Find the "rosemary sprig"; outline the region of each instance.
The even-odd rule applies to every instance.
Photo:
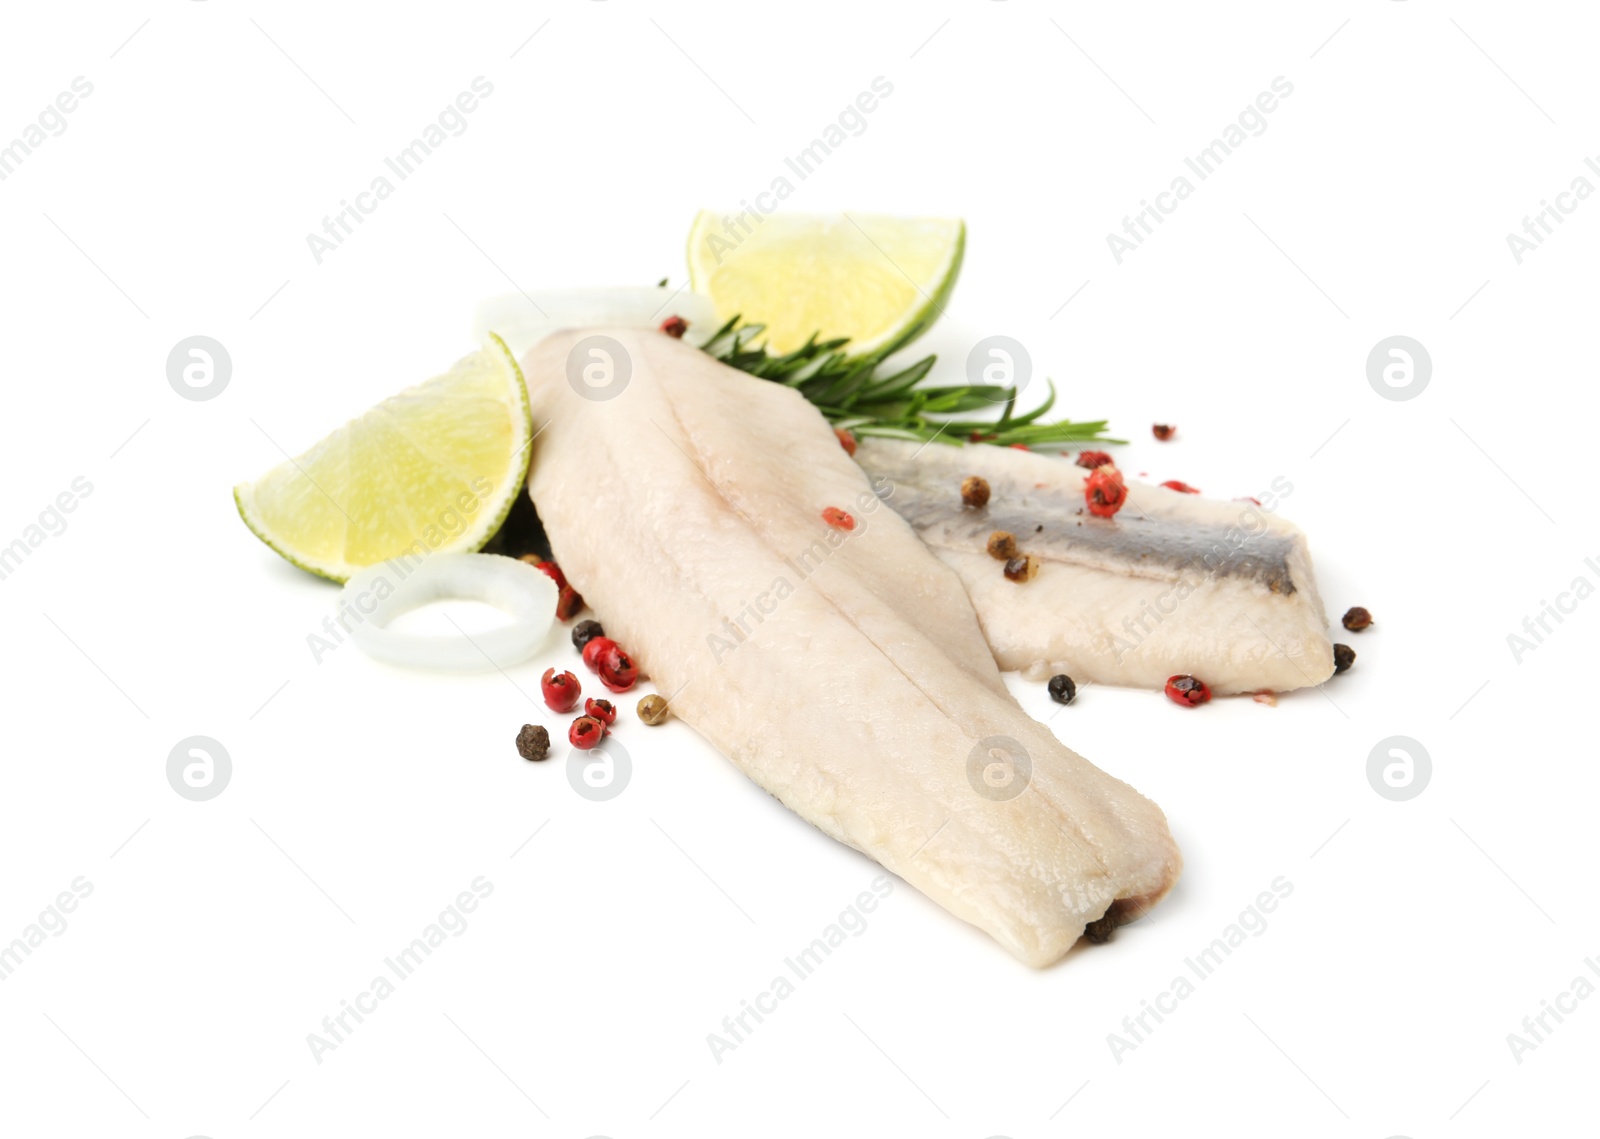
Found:
[[[1005,446],[1019,443],[1038,450],[1057,450],[1086,443],[1118,444],[1126,441],[1106,436],[1107,420],[1038,422],[1055,405],[1054,383],[1047,380],[1049,395],[1041,405],[1021,415],[1015,412],[1017,388],[992,385],[921,385],[937,359],[931,355],[889,375],[878,374],[886,358],[910,340],[909,336],[868,357],[852,358],[844,350],[847,338],[821,340],[815,334],[800,348],[777,357],[752,344],[765,329],[761,324],[740,325],[738,315],[729,320],[702,347],[722,362],[757,377],[795,388],[836,426],[860,435],[962,444],[971,440]],[[991,409],[1003,404],[999,418],[963,418],[964,413]]]

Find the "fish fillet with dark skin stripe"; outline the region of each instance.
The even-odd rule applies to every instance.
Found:
[[[658,333],[603,329],[628,356],[632,378],[614,398],[592,400],[568,382],[568,356],[589,331],[558,333],[529,350],[523,364],[538,432],[528,485],[557,559],[572,582],[684,720],[762,787],[829,836],[859,849],[1034,967],[1066,954],[1092,921],[1127,921],[1167,893],[1182,861],[1159,808],[1063,745],[1008,695],[960,581],[883,501],[895,487],[871,482],[842,449],[826,421],[797,392],[727,368],[699,350]],[[854,516],[854,529],[830,528],[821,516],[832,505]]]
[[[1039,678],[1061,671],[1082,682],[1161,688],[1173,674],[1195,674],[1217,694],[1292,689],[1323,683],[1333,672],[1332,648],[1304,534],[1270,510],[1251,502],[1222,502],[1129,481],[1127,502],[1113,518],[1098,518],[1085,511],[1085,471],[1061,457],[990,446],[927,445],[887,439],[861,439],[855,457],[870,476],[895,482],[894,507],[964,583],[998,665]],[[1038,557],[1042,568],[1030,582],[1013,583],[986,549],[989,534],[998,530],[1013,534],[1021,551]],[[990,500],[981,509],[963,506],[960,485],[967,475],[981,476],[990,484]],[[1293,486],[1279,479],[1276,495],[1288,494]]]

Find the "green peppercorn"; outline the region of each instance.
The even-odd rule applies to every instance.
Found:
[[[664,722],[670,714],[667,702],[662,696],[651,694],[642,698],[638,703],[636,711],[641,721],[647,725],[653,726]]]

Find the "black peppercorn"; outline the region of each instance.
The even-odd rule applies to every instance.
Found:
[[[1374,623],[1369,611],[1363,607],[1352,607],[1344,615],[1341,622],[1348,631],[1358,632],[1366,629]]]
[[[518,753],[527,761],[541,761],[547,758],[549,751],[549,734],[544,726],[525,724],[517,736],[516,742]]]
[[[1084,931],[1084,935],[1092,944],[1104,944],[1110,940],[1116,927],[1116,921],[1108,914],[1093,922],[1087,924]]]

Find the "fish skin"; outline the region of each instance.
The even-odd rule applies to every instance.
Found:
[[[1057,961],[1105,912],[1127,921],[1168,893],[1182,860],[1159,807],[1073,752],[1024,712],[1006,690],[959,580],[884,503],[818,412],[793,390],[729,369],[694,348],[659,334],[606,329],[631,360],[632,380],[619,397],[601,402],[582,398],[567,381],[566,357],[584,333],[558,333],[528,351],[523,364],[536,424],[529,488],[562,569],[683,719],[766,790],[825,833],[867,854],[1034,967]],[[979,793],[967,772],[972,758],[985,769],[995,748],[1032,765],[1020,795],[1002,801]],[[850,511],[856,529],[837,531],[820,521],[827,505]]]
[[[1082,682],[1160,689],[1172,675],[1193,674],[1218,694],[1289,690],[1319,684],[1333,675],[1332,647],[1304,535],[1294,525],[1251,503],[1219,501],[1129,481],[1127,502],[1113,519],[1096,518],[1084,509],[1085,471],[1058,457],[991,446],[929,446],[891,439],[861,438],[854,458],[873,477],[891,479],[898,488],[891,504],[962,579],[999,666],[1038,678],[1062,671]],[[993,530],[1012,532],[1022,552],[1041,559],[1039,575],[1022,585],[1008,580],[984,547]],[[984,477],[992,490],[986,507],[963,507],[960,484],[969,474]]]

